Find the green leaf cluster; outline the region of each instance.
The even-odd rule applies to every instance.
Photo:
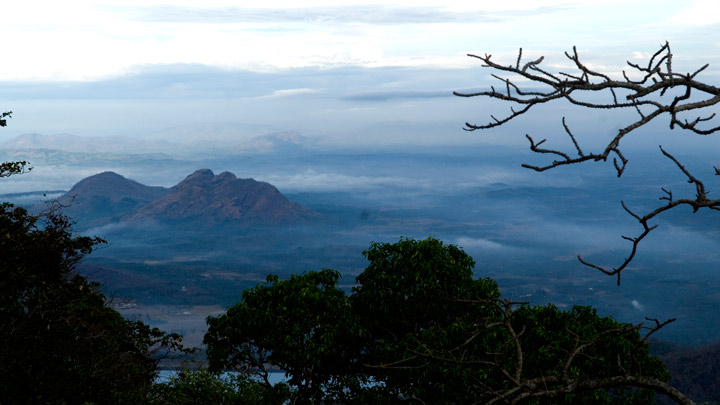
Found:
[[[25,171],[29,171],[33,168],[25,168],[30,163],[26,161],[10,161],[8,162],[0,162],[0,178],[7,177],[11,176],[11,175],[24,173]],[[5,127],[7,124],[7,118],[11,118],[13,112],[9,111],[0,113],[0,127]]]
[[[259,285],[243,292],[241,303],[230,308],[225,315],[208,318],[209,329],[204,340],[211,372],[231,369],[245,373],[254,373],[268,387],[272,386],[267,379],[271,366],[285,371],[289,378],[288,383],[296,388],[297,396],[318,402],[325,395],[324,390],[334,376],[346,374],[348,365],[353,359],[354,353],[347,350],[358,346],[356,344],[342,345],[337,342],[349,342],[356,338],[350,305],[343,291],[335,287],[340,274],[332,269],[292,276],[287,280],[280,281],[276,276],[268,276],[266,285]]]
[[[281,403],[291,395],[291,389],[287,384],[279,383],[269,387],[243,374],[237,374],[223,377],[203,369],[195,370],[186,369],[181,371],[166,382],[156,384],[148,402],[153,404],[184,405],[207,404],[223,405],[236,404],[265,404],[272,405]]]

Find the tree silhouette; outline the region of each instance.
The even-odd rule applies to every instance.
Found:
[[[177,334],[169,334],[140,321],[128,320],[110,306],[99,285],[76,272],[75,265],[98,244],[104,240],[72,234],[70,219],[60,213],[58,206],[50,206],[48,211],[37,215],[8,203],[0,203],[0,326],[0,400],[3,404],[52,403],[143,403],[155,380],[158,362],[162,355],[178,350],[183,353],[189,352],[180,345],[181,337]],[[25,172],[27,161],[0,163],[0,178]],[[9,113],[3,113],[0,125],[4,126]]]
[[[716,114],[707,109],[720,103],[720,88],[697,80],[697,76],[707,68],[708,63],[691,73],[678,73],[673,70],[673,55],[667,41],[649,60],[645,66],[627,61],[629,71],[623,71],[622,78],[614,78],[590,68],[582,62],[576,48],[564,54],[573,64],[574,70],[570,72],[551,72],[541,67],[544,57],[524,62],[521,48],[514,65],[502,65],[492,60],[492,55],[467,55],[483,62],[483,66],[493,70],[492,77],[503,83],[501,90],[491,86],[490,91],[470,92],[453,92],[458,97],[487,97],[513,104],[508,114],[500,118],[491,115],[488,124],[464,124],[467,131],[484,130],[498,127],[520,117],[538,105],[563,100],[580,107],[589,109],[612,110],[632,109],[637,113],[636,120],[624,124],[602,149],[590,153],[583,149],[576,135],[562,116],[562,127],[574,146],[574,152],[566,152],[559,149],[542,147],[546,139],[537,141],[529,134],[525,135],[533,152],[554,157],[550,163],[541,166],[526,164],[521,166],[540,172],[562,166],[590,162],[605,162],[611,157],[618,177],[622,176],[629,161],[621,148],[621,141],[638,129],[662,117],[668,116],[670,130],[678,128],[699,135],[709,135],[720,131],[720,126],[714,126]],[[643,215],[635,213],[622,201],[623,208],[642,225],[642,232],[635,236],[621,236],[632,244],[630,252],[616,267],[608,268],[594,264],[578,256],[579,261],[584,265],[616,277],[619,286],[622,273],[635,257],[639,243],[658,226],[649,222],[659,215],[678,206],[687,205],[695,212],[703,208],[720,211],[720,199],[711,199],[703,182],[688,171],[671,153],[660,147],[661,153],[673,162],[695,187],[695,197],[676,198],[670,190],[662,188],[663,194],[660,198],[665,204]],[[720,175],[720,169],[714,167],[714,175]],[[606,102],[598,101],[598,96],[605,96]]]
[[[270,275],[266,284],[243,291],[242,300],[221,316],[208,318],[209,330],[205,337],[211,371],[233,370],[251,377],[269,395],[272,388],[266,376],[270,367],[284,371],[292,389],[285,398],[290,403],[422,403],[445,404],[471,403],[588,404],[651,404],[656,393],[663,393],[679,403],[693,403],[667,383],[670,377],[660,360],[650,354],[646,338],[664,324],[650,319],[650,326],[624,324],[598,315],[593,308],[577,306],[566,312],[552,305],[534,306],[502,299],[495,280],[473,277],[474,260],[461,249],[432,238],[419,241],[405,238],[396,243],[372,243],[364,254],[370,262],[348,296],[336,284],[340,273],[330,270],[304,273],[283,281]]]

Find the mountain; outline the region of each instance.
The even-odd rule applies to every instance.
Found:
[[[652,341],[650,348],[663,361],[672,377],[671,385],[698,403],[715,404],[720,404],[720,365],[720,343],[717,342],[697,347],[685,347],[661,341]]]
[[[259,129],[253,130],[234,125],[190,125],[169,129],[144,137],[116,136],[80,136],[69,134],[59,134],[47,135],[31,133],[22,134],[0,142],[0,148],[7,150],[55,150],[69,152],[98,153],[124,153],[187,154],[228,152],[241,154],[248,153],[292,152],[314,145],[310,139],[294,131],[274,132],[267,132],[263,135],[254,135]]]
[[[0,144],[5,149],[28,150],[35,150],[39,149],[48,150],[60,150],[70,152],[85,152],[96,153],[119,152],[133,152],[153,150],[161,150],[162,144],[149,142],[139,138],[124,136],[80,136],[68,134],[60,134],[46,135],[31,133],[18,135]]]
[[[241,145],[241,150],[245,151],[268,152],[291,152],[299,150],[311,144],[309,138],[303,136],[296,132],[288,131],[283,132],[275,132],[252,138]]]
[[[58,198],[58,202],[64,207],[64,213],[75,219],[80,227],[98,226],[117,221],[131,212],[160,198],[168,193],[169,189],[162,187],[155,187],[147,186],[126,178],[116,173],[108,171],[85,178],[73,186],[70,191]]]
[[[174,187],[164,196],[140,208],[127,216],[126,220],[157,220],[163,222],[175,222],[209,224],[221,224],[231,222],[237,222],[259,224],[276,224],[316,218],[317,214],[299,204],[291,202],[271,184],[250,179],[239,179],[229,171],[215,175],[210,169],[202,169],[195,172]]]

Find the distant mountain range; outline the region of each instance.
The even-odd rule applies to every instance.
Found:
[[[49,135],[30,133],[16,136],[0,143],[1,148],[7,150],[58,150],[68,152],[103,153],[136,153],[209,152],[218,151],[236,153],[254,152],[253,153],[292,151],[312,144],[309,139],[295,132],[290,131],[269,133],[259,136],[249,136],[236,129],[217,133],[212,128],[190,127],[179,127],[145,137],[113,136],[80,136],[68,134],[59,134]]]
[[[60,150],[68,152],[79,152],[100,153],[119,150],[126,151],[139,151],[145,149],[156,148],[162,145],[146,141],[142,139],[124,136],[102,137],[92,137],[80,136],[69,134],[59,134],[47,135],[32,133],[26,133],[14,137],[0,144],[4,149],[27,150],[35,150],[39,149],[52,150]]]
[[[232,224],[273,225],[318,219],[320,215],[303,206],[289,200],[270,184],[252,179],[239,179],[229,171],[215,175],[210,169],[202,169],[193,173],[171,188],[147,186],[113,172],[105,172],[88,177],[75,184],[70,191],[57,199],[65,207],[64,212],[77,221],[79,227],[86,228],[121,222],[154,222],[177,225],[208,226]]]

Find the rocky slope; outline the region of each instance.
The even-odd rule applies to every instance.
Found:
[[[271,184],[250,179],[239,179],[231,173],[226,172],[216,175],[209,169],[200,169],[172,188],[146,186],[112,172],[105,172],[87,178],[79,182],[66,194],[59,198],[60,203],[67,207],[64,212],[77,220],[81,227],[98,226],[113,222],[123,222],[148,221],[171,224],[184,224],[196,226],[208,226],[235,223],[269,225],[305,221],[318,218],[317,214],[301,205],[290,201]]]
[[[168,193],[169,189],[162,187],[153,187],[144,185],[113,172],[104,172],[86,178],[74,185],[70,191],[58,198],[58,202],[63,206],[64,213],[75,219],[80,227],[98,226],[117,221],[135,210],[160,198]]]

